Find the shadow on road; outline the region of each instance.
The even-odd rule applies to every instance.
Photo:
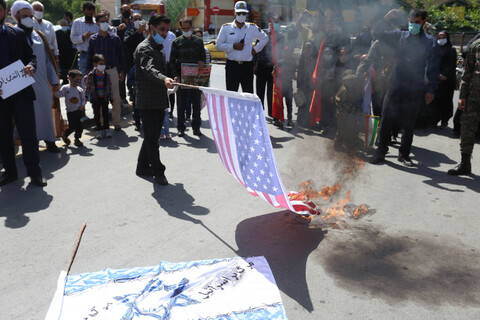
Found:
[[[288,212],[276,212],[269,214],[251,218],[243,221],[237,226],[236,233],[236,241],[238,248],[238,255],[246,257],[251,256],[265,256],[275,277],[279,289],[296,301],[310,312],[314,311],[305,276],[307,259],[312,251],[316,249],[324,237],[324,232],[320,229],[309,228],[308,224],[295,214]]]
[[[207,208],[200,206],[194,204],[195,199],[184,189],[184,185],[180,183],[168,185],[169,186],[161,186],[154,183],[154,191],[152,195],[157,201],[160,206],[171,216],[178,219],[189,221],[195,223],[201,223],[201,221],[191,216],[191,215],[198,216],[202,216],[207,214],[210,212]]]
[[[435,235],[414,233],[390,235],[374,226],[355,226],[355,228],[335,234],[322,249],[325,253],[318,257],[319,262],[336,281],[338,285],[363,297],[367,295],[383,299],[392,304],[409,301],[432,306],[447,305],[472,306],[476,307],[480,306],[480,255],[478,251],[452,239],[440,238]]]
[[[34,213],[48,208],[53,199],[53,196],[49,195],[41,188],[34,186],[28,185],[26,189],[22,188],[24,182],[19,176],[19,180],[2,187],[0,193],[0,202],[1,206],[0,213],[0,217],[6,217],[5,223],[5,227],[12,228],[20,228],[26,226],[31,219],[25,214],[30,213]],[[29,177],[25,178],[29,181]]]
[[[185,132],[185,136],[183,137],[176,137],[176,141],[180,144],[199,149],[204,149],[209,153],[218,153],[216,145],[213,139],[211,139],[208,137],[204,135],[200,137],[194,136],[192,130],[190,130]]]
[[[89,144],[101,147],[105,147],[110,150],[119,150],[120,148],[124,148],[128,147],[132,143],[138,141],[138,136],[129,136],[123,130],[112,132],[112,138],[106,138],[98,139],[92,138]],[[95,132],[92,130],[92,136],[95,136]]]

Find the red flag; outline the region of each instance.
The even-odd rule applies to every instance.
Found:
[[[272,19],[270,19],[271,37],[272,45],[271,43],[272,56],[273,62],[275,66],[275,71],[273,74],[273,85],[272,108],[272,114],[273,118],[277,119],[283,122],[284,120],[283,95],[282,90],[281,75],[281,71],[278,65],[278,44],[276,38],[275,32]]]
[[[312,76],[312,81],[315,87],[311,103],[310,110],[310,127],[321,120],[321,98],[320,79],[318,79],[321,68],[321,57],[323,52],[325,41],[325,37],[321,44],[320,50],[317,59],[316,66],[314,72]]]

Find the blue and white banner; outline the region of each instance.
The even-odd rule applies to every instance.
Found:
[[[82,320],[117,319],[125,320],[136,319],[176,319],[187,320],[210,319],[234,320],[251,319],[287,319],[277,286],[265,257],[252,257],[246,258],[236,257],[225,259],[196,261],[181,263],[162,262],[156,266],[118,270],[108,269],[102,271],[69,276],[63,271],[59,277],[57,290],[47,313],[46,320]]]

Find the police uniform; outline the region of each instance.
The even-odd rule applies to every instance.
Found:
[[[461,130],[460,147],[462,159],[460,165],[455,168],[448,171],[448,174],[453,175],[471,174],[471,164],[470,160],[475,142],[475,136],[478,129],[478,124],[480,120],[480,40],[476,40],[469,49],[466,56],[465,67],[465,71],[462,80],[460,90],[459,99],[466,99],[466,106],[460,120],[461,126]]]
[[[224,24],[219,33],[216,44],[216,48],[221,51],[225,51],[227,59],[226,66],[226,84],[227,90],[238,91],[239,85],[242,84],[242,91],[253,93],[253,68],[252,43],[259,41],[253,48],[257,53],[261,51],[268,42],[268,36],[259,27],[252,23],[245,22],[242,28],[237,27],[235,20],[233,22]],[[243,50],[237,50],[233,49],[233,44],[243,42],[245,44]]]

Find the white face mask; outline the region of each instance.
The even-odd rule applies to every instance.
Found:
[[[21,24],[27,28],[33,28],[33,19],[30,17],[26,17],[20,20]]]
[[[141,20],[136,20],[134,23],[134,28],[137,29],[138,29],[139,26],[141,22]]]
[[[104,22],[100,23],[100,30],[104,32],[108,31],[109,27],[109,24],[107,22]]]
[[[447,43],[447,39],[438,39],[437,41],[438,45],[443,46]]]
[[[33,16],[34,14],[34,17],[38,20],[42,20],[43,18],[44,13],[39,11],[34,11]]]
[[[245,15],[237,15],[236,14],[235,19],[238,23],[244,23],[246,20],[247,16]]]
[[[101,72],[104,72],[106,68],[106,65],[97,65],[96,69]]]
[[[191,37],[192,35],[192,30],[191,30],[187,32],[182,31],[182,35],[187,38]]]

